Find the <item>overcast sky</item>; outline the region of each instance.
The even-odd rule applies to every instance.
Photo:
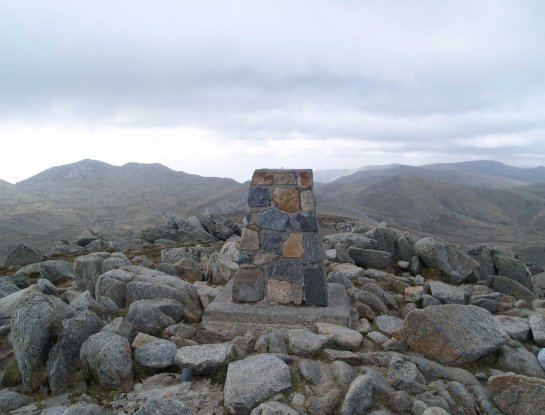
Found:
[[[513,0],[397,1],[228,1],[100,0],[86,1],[0,0],[0,178],[14,183],[49,167],[92,157],[118,166],[127,162],[156,162],[191,173],[247,180],[255,167],[352,168],[372,164],[401,163],[416,165],[428,163],[483,159],[493,159],[519,166],[545,165],[545,2]]]

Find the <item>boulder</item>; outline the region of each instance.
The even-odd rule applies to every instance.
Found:
[[[125,318],[121,317],[116,317],[118,318],[113,319],[111,323],[103,327],[101,331],[113,333],[118,335],[124,338],[131,344],[135,338],[138,333],[133,324]]]
[[[344,233],[331,234],[324,237],[325,242],[334,245],[341,243],[346,245],[364,249],[376,249],[376,242],[372,239],[367,237],[363,234],[359,233],[346,232]]]
[[[87,255],[79,256],[74,260],[74,272],[76,284],[79,290],[83,291],[88,290],[92,293],[95,293],[95,288],[98,278],[102,273],[102,264],[104,260],[110,256],[110,254],[105,252],[98,252]]]
[[[9,281],[6,281],[0,280],[0,299],[3,298],[20,290],[16,285]]]
[[[429,281],[429,285],[432,296],[439,300],[443,304],[467,304],[469,296],[465,291],[455,286],[438,281]]]
[[[536,290],[530,272],[524,263],[516,258],[509,256],[500,254],[495,252],[493,255],[493,259],[498,275],[507,277],[519,283],[535,294]]]
[[[345,396],[341,409],[341,415],[362,415],[366,414],[368,409],[373,405],[373,396],[374,386],[372,378],[368,375],[360,375],[352,382]]]
[[[209,259],[207,268],[205,276],[209,284],[216,285],[224,285],[231,280],[234,276],[239,267],[237,263],[234,262],[228,258],[223,256],[218,253],[213,253]]]
[[[274,400],[263,403],[254,409],[252,411],[250,415],[298,415],[298,412],[290,407],[284,403]]]
[[[343,326],[327,323],[320,323],[315,323],[315,330],[320,334],[328,337],[330,342],[339,347],[344,349],[355,350],[359,349],[363,341],[363,336],[358,332]]]
[[[129,308],[126,318],[133,325],[136,330],[153,335],[158,335],[167,327],[173,325],[181,320],[184,314],[182,305],[174,300],[163,298],[155,298],[157,299],[138,300],[132,303]]]
[[[541,413],[545,413],[545,380],[508,373],[500,375],[493,376],[488,379],[488,384],[493,394],[494,401],[500,410],[507,415],[533,415]]]
[[[53,394],[58,394],[67,390],[68,386],[72,384],[72,376],[75,374],[79,357],[81,347],[88,337],[100,331],[103,326],[102,320],[94,313],[86,310],[69,319],[64,320],[61,322],[56,344],[51,349],[47,363],[47,370],[49,382],[49,386]]]
[[[397,233],[386,225],[382,224],[377,227],[365,233],[365,237],[366,236],[371,239],[376,241],[375,247],[374,249],[387,252],[394,256],[395,252],[395,241],[397,237]]]
[[[115,415],[113,412],[109,411],[98,405],[93,403],[80,402],[66,408],[62,414],[63,415]],[[44,413],[41,414],[44,415]]]
[[[492,275],[496,275],[496,269],[492,258],[493,250],[486,245],[487,244],[483,244],[478,246],[470,248],[466,251],[467,254],[478,262],[479,264],[478,268],[474,272],[478,280],[485,280]]]
[[[498,292],[515,297],[515,298],[524,300],[530,303],[538,297],[531,291],[527,288],[518,282],[514,280],[504,276],[494,276],[491,280],[491,284],[493,289]]]
[[[370,249],[365,249],[354,247],[350,247],[347,252],[354,261],[356,265],[366,268],[371,268],[382,269],[386,268],[390,265],[391,261],[391,254],[387,252]]]
[[[479,265],[477,261],[466,254],[460,251],[451,245],[442,243],[431,237],[427,237],[419,240],[415,245],[415,249],[418,256],[427,267],[436,269],[442,272],[448,279],[450,283],[458,285],[463,281],[477,269]]]
[[[111,298],[119,308],[129,306],[135,301],[143,299],[154,299],[167,298],[176,301],[182,305],[185,320],[189,322],[199,322],[202,315],[202,311],[197,289],[191,284],[176,277],[143,267],[132,266],[110,271],[101,275],[96,284],[95,297],[103,296]]]
[[[48,260],[40,263],[40,272],[41,278],[46,279],[50,281],[55,284],[66,280],[70,280],[74,279],[74,267],[72,263],[67,261],[59,260]]]
[[[200,247],[181,247],[179,248],[169,248],[161,250],[161,262],[171,264],[175,264],[184,259],[189,259],[198,263],[205,257],[209,257],[212,253],[216,252],[212,248]]]
[[[320,334],[315,334],[307,329],[293,329],[288,331],[288,343],[291,350],[294,354],[308,356],[315,354],[325,347],[328,341],[328,337]]]
[[[14,266],[24,266],[29,264],[38,263],[44,260],[44,256],[33,248],[24,244],[20,244],[11,251],[8,254],[5,261],[5,267]]]
[[[226,379],[224,390],[224,401],[225,407],[229,414],[244,415],[249,414],[252,409],[259,403],[265,401],[276,394],[283,392],[292,387],[291,375],[288,365],[276,356],[267,354],[258,354],[229,364]]]
[[[404,232],[396,237],[395,242],[395,251],[394,255],[397,259],[409,262],[410,263],[412,259],[416,254],[415,245],[419,238],[409,232]]]
[[[543,378],[545,377],[545,372],[542,368],[536,356],[532,353],[520,345],[516,345],[519,347],[512,347],[505,345],[499,348],[497,364],[498,368],[506,372],[513,372],[527,376]]]
[[[146,401],[134,415],[194,415],[194,411],[182,402],[178,400],[173,399],[157,398],[151,398]]]
[[[102,387],[121,391],[128,392],[132,389],[133,381],[133,368],[130,345],[126,339],[113,333],[105,332],[100,332],[89,337],[82,346],[80,352],[80,358],[89,368]]]
[[[7,413],[12,410],[13,410],[28,404],[33,401],[30,397],[5,388],[0,390],[0,413]]]
[[[512,337],[519,340],[529,340],[531,331],[529,321],[525,318],[510,316],[498,315],[493,316],[496,323],[499,328],[505,331]]]
[[[338,264],[334,266],[330,274],[337,274],[348,279],[349,281],[356,280],[364,276],[364,271],[362,268],[355,265],[351,263],[341,263],[343,264]]]
[[[56,334],[57,329],[61,321],[74,316],[74,310],[57,297],[49,296],[39,293],[33,293],[21,301],[13,314],[11,322],[11,331],[13,339],[13,349],[21,375],[23,384],[28,391],[37,391],[47,376],[46,367],[46,362],[51,344]]]
[[[536,291],[540,298],[544,298],[545,296],[545,272],[532,276],[534,285],[536,289]]]
[[[545,346],[545,317],[540,314],[532,314],[529,319],[529,323],[531,328],[533,340],[540,346]]]
[[[450,304],[444,305],[431,306],[424,309],[411,311],[405,318],[404,327],[405,338],[410,347],[423,354],[442,363],[451,364],[459,364],[474,361],[485,355],[498,349],[505,341],[491,314],[484,309],[475,306],[467,305]]]
[[[375,318],[374,323],[381,332],[385,333],[389,336],[393,336],[397,338],[402,337],[403,330],[404,320],[398,317],[386,315],[380,315]]]
[[[220,344],[207,344],[182,347],[176,352],[175,363],[182,368],[187,367],[191,367],[199,374],[205,374],[214,372],[229,362],[229,360],[233,359],[235,351],[233,343],[224,343]]]
[[[176,346],[173,342],[166,340],[160,340],[146,344],[142,347],[135,350],[134,355],[135,362],[142,366],[157,369],[163,369],[172,366],[174,363],[177,350]]]
[[[236,242],[226,242],[222,247],[219,253],[222,256],[227,258],[231,261],[238,264],[239,259],[240,255],[240,244]]]

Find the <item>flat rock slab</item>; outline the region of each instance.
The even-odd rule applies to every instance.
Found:
[[[343,285],[335,283],[328,283],[328,306],[309,306],[275,305],[265,302],[251,303],[231,303],[231,292],[234,281],[230,281],[223,290],[206,309],[203,318],[204,325],[212,326],[216,323],[223,325],[228,324],[238,326],[242,332],[245,326],[258,324],[264,327],[278,325],[294,327],[306,327],[311,328],[315,323],[324,322],[348,327],[350,323],[350,300]]]
[[[175,359],[176,363],[181,367],[193,367],[198,374],[205,374],[210,373],[218,369],[234,357],[234,346],[230,343],[223,343],[221,344],[208,344],[182,347],[177,351]]]

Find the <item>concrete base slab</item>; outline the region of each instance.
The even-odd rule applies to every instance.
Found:
[[[244,334],[247,329],[260,332],[266,332],[272,329],[282,329],[298,327],[311,327],[317,322],[325,322],[349,327],[351,322],[350,316],[351,304],[345,288],[342,284],[328,283],[328,306],[323,307],[313,306],[273,305],[264,301],[256,303],[231,303],[231,295],[233,280],[231,280],[224,289],[205,310],[202,322],[204,327],[215,330],[220,329]]]

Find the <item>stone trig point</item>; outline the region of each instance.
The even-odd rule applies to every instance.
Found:
[[[239,268],[234,278],[205,310],[203,323],[217,330],[230,328],[243,335],[247,328],[259,331],[266,331],[274,327],[284,329],[291,327],[311,326],[317,322],[326,322],[348,326],[350,322],[350,301],[343,284],[326,283],[325,254],[319,234],[313,187],[312,169],[293,170],[273,169],[262,169],[254,171],[248,195],[248,210],[245,215],[240,245]]]
[[[232,300],[236,302],[254,302],[266,299],[269,303],[327,306],[327,290],[323,248],[318,230],[314,199],[312,170],[274,170],[265,169],[254,171],[248,196],[248,211],[244,219],[244,228],[241,235],[240,248],[242,260],[235,277],[232,292]]]

